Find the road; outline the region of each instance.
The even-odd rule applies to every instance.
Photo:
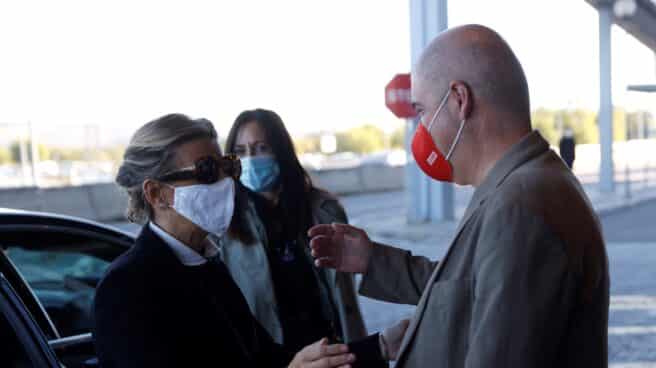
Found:
[[[621,367],[623,363],[627,367],[656,367],[656,201],[651,201],[602,217],[602,224],[607,245],[611,277],[611,290],[612,300],[609,321],[609,355],[611,362]],[[627,365],[632,362],[636,365]]]
[[[627,209],[607,215],[602,218],[602,222],[605,237],[608,242],[656,242],[656,201],[649,202],[640,204],[631,208]]]

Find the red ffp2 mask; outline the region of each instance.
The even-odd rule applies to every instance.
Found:
[[[454,150],[460,138],[466,120],[462,121],[460,127],[456,136],[447,155],[443,154],[436,145],[430,133],[430,130],[436,118],[448,99],[450,93],[450,89],[445,95],[427,127],[420,121],[412,141],[411,148],[415,161],[423,172],[430,177],[438,181],[449,182],[453,182],[453,169],[449,161]]]

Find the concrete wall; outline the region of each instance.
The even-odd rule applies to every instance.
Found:
[[[123,220],[128,198],[112,183],[60,188],[22,188],[0,189],[0,207],[60,213],[101,221]],[[369,164],[354,168],[316,171],[310,173],[316,185],[337,194],[341,195],[377,191],[398,190],[404,187],[404,167],[392,167],[385,165]],[[643,141],[617,142],[614,146],[616,168],[621,176],[626,166],[630,166],[634,171],[646,166],[656,168],[656,140],[645,140]],[[596,182],[599,168],[599,145],[578,145],[574,171],[583,182]]]
[[[100,221],[113,221],[123,219],[127,202],[127,197],[114,183],[102,183],[104,184],[87,185],[70,187],[41,189],[32,187],[5,189],[0,189],[0,207],[58,213]],[[350,194],[364,192],[391,190],[397,190],[403,187],[403,167],[392,167],[380,165],[366,165],[358,168],[316,171],[310,173],[316,185],[337,194]]]
[[[0,190],[0,207],[58,213],[100,221],[109,221],[123,218],[127,202],[127,198],[114,183],[110,183],[58,188],[47,188],[43,189],[30,187]]]
[[[355,168],[315,171],[310,173],[316,185],[327,190],[337,194],[351,194],[365,192],[396,190],[403,188],[404,184],[404,167],[392,167],[384,165],[366,165]]]

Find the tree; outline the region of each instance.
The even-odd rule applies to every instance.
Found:
[[[613,141],[626,141],[627,137],[627,124],[626,120],[627,114],[625,108],[615,108],[613,111]]]
[[[597,114],[591,111],[580,109],[578,109],[571,112],[572,120],[572,128],[574,132],[576,142],[581,144],[598,143],[599,141],[599,130],[597,122]]]
[[[541,133],[550,144],[555,146],[559,143],[563,129],[568,128],[572,129],[577,144],[595,143],[599,143],[599,132],[596,113],[582,109],[573,109],[575,110],[566,109],[552,110],[542,108],[535,110],[532,114],[532,119],[533,127],[541,132]]]
[[[353,128],[345,132],[339,133],[337,135],[337,151],[344,152],[369,153],[382,150],[385,148],[385,133],[379,128],[372,125],[364,125],[362,126]]]
[[[13,163],[12,156],[10,150],[4,147],[0,147],[0,165],[3,165]]]
[[[400,126],[402,127],[397,128],[392,134],[390,138],[390,144],[391,148],[397,149],[401,149],[405,147],[405,126]]]
[[[21,162],[21,141],[14,141],[10,146],[10,154],[14,162]],[[44,144],[39,144],[37,147],[39,158],[41,160],[50,160],[50,150]],[[28,161],[32,161],[32,150],[31,145],[33,144],[29,140],[25,142],[26,158]]]
[[[556,127],[556,115],[554,111],[542,108],[539,108],[532,113],[532,120],[533,128],[539,131],[548,142],[552,145],[557,145],[560,135]]]
[[[294,144],[297,154],[314,153],[320,151],[320,138],[317,136],[307,136],[294,139]]]
[[[123,146],[116,146],[107,149],[108,157],[109,155],[111,161],[116,162],[121,162],[123,159],[124,154],[126,148]]]
[[[84,149],[63,148],[53,148],[51,154],[51,158],[56,161],[81,161],[85,159]]]

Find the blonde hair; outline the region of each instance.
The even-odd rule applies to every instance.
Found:
[[[143,224],[150,220],[152,215],[152,208],[145,199],[142,186],[144,181],[148,179],[155,179],[176,168],[174,162],[176,150],[180,145],[191,140],[202,138],[217,139],[217,133],[211,122],[205,119],[192,119],[182,114],[169,114],[152,121],[139,128],[132,137],[123,157],[123,161],[118,171],[116,183],[127,191],[129,199],[126,217],[132,222]]]

